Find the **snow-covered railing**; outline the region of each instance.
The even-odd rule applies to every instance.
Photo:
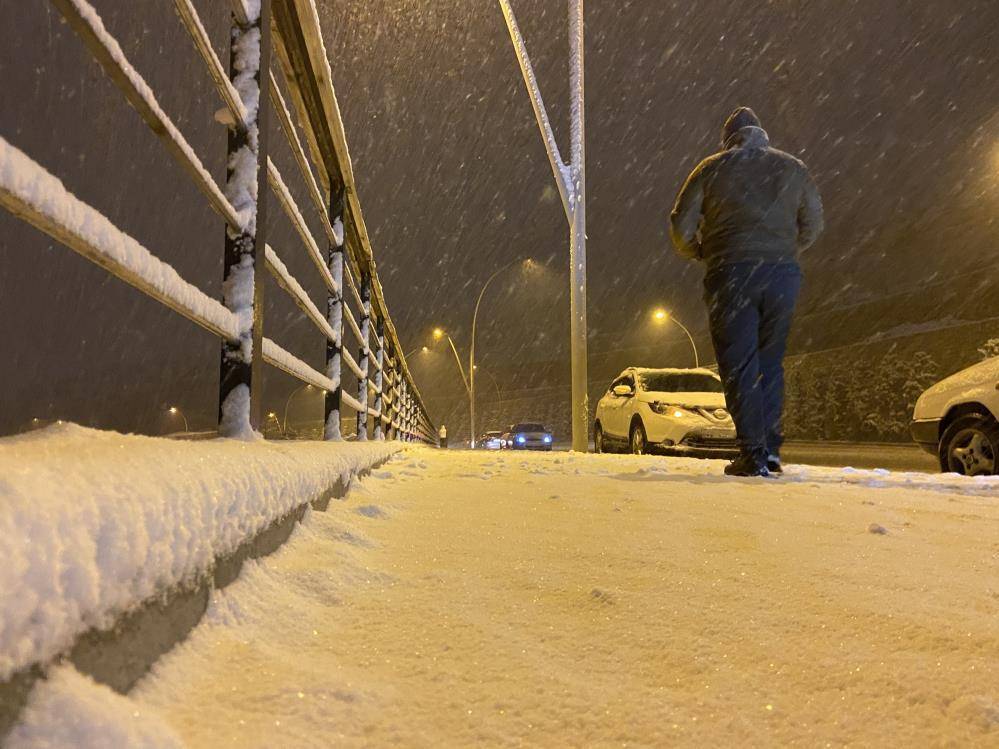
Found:
[[[177,12],[224,105],[215,116],[229,127],[226,184],[216,182],[139,71],[135,69],[88,0],[50,0],[119,90],[225,221],[225,276],[222,302],[212,299],[100,213],[71,194],[55,175],[0,137],[0,205],[119,278],[223,339],[219,412],[220,433],[234,437],[262,427],[260,367],[263,361],[325,392],[325,439],[341,439],[342,405],[356,413],[358,440],[390,438],[432,441],[436,433],[410,373],[386,305],[357,196],[349,153],[314,0],[231,0],[230,66],[226,71],[191,0],[174,0]],[[269,272],[317,330],[326,344],[326,367],[320,372],[263,334],[264,271]],[[326,311],[314,302],[266,238],[268,198],[275,197],[299,238],[326,291]],[[282,173],[268,154],[268,120],[274,111],[322,229],[324,249],[313,234]],[[340,378],[343,364],[358,381],[356,396],[345,392]],[[348,331],[357,356],[349,352],[344,332]],[[272,70],[272,50],[278,64]]]

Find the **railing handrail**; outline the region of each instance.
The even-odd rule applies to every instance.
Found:
[[[244,0],[233,0],[232,70],[226,71],[211,45],[210,39],[191,0],[175,0],[176,10],[231,117],[229,183],[225,190],[212,178],[182,132],[160,106],[151,87],[131,64],[88,0],[51,0],[110,78],[228,225],[225,303],[212,299],[95,209],[69,193],[56,176],[0,137],[0,204],[96,264],[223,339],[223,380],[220,413],[244,408],[246,424],[252,415],[253,375],[261,360],[327,392],[327,439],[340,438],[340,402],[358,413],[358,440],[367,438],[371,416],[375,438],[383,437],[383,424],[405,438],[434,439],[433,426],[410,372],[386,303],[360,206],[343,124],[313,0],[263,0],[249,7]],[[262,280],[256,275],[268,271],[327,341],[327,374],[320,372],[263,335]],[[326,289],[328,314],[324,315],[264,237],[268,185],[299,236]],[[330,244],[327,261],[282,175],[267,153],[265,112],[270,101]],[[271,66],[272,25],[274,50],[311,157],[311,166]],[[341,361],[360,379],[357,399],[343,391],[340,379]],[[245,45],[261,47],[259,68],[250,70]],[[349,328],[359,347],[357,360],[344,345],[343,331]],[[360,324],[346,303],[347,286],[360,311]],[[245,384],[247,391],[230,403],[227,395]],[[257,178],[245,171],[252,166]]]

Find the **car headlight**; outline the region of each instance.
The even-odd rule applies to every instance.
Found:
[[[545,443],[550,444],[552,441],[552,437],[553,436],[545,434],[547,435],[544,435],[543,440]]]
[[[650,404],[651,410],[658,414],[672,416],[676,418],[681,418],[687,415],[685,411],[667,403],[654,402]]]
[[[523,435],[519,435],[515,438],[518,444],[522,444],[526,443],[526,437]]]

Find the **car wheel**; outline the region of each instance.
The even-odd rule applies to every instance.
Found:
[[[647,448],[647,438],[644,426],[639,420],[633,424],[630,434],[630,443],[631,453],[637,455],[642,455],[646,454]]]
[[[941,466],[944,470],[969,476],[996,475],[999,452],[999,425],[990,416],[978,414],[969,414],[958,418],[948,426],[941,439],[940,448]]]
[[[597,422],[594,427],[594,452],[598,454],[606,452],[604,444],[603,433],[601,425]]]

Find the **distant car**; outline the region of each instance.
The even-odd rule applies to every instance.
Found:
[[[498,431],[488,431],[481,435],[477,442],[477,446],[482,449],[491,450],[499,450],[502,446],[502,432]]]
[[[524,422],[513,425],[502,435],[501,440],[503,449],[524,450],[535,450],[548,451],[552,450],[553,434],[542,424],[534,422]]]
[[[910,429],[914,441],[938,458],[942,471],[972,476],[999,475],[997,460],[999,453],[999,357],[993,357],[953,375],[928,388],[917,400]]]
[[[705,457],[731,457],[737,453],[735,426],[726,407],[722,384],[718,375],[708,369],[648,369],[631,367],[625,370],[617,377],[597,404],[594,426],[595,452],[627,451],[636,454],[644,454],[651,451]]]

